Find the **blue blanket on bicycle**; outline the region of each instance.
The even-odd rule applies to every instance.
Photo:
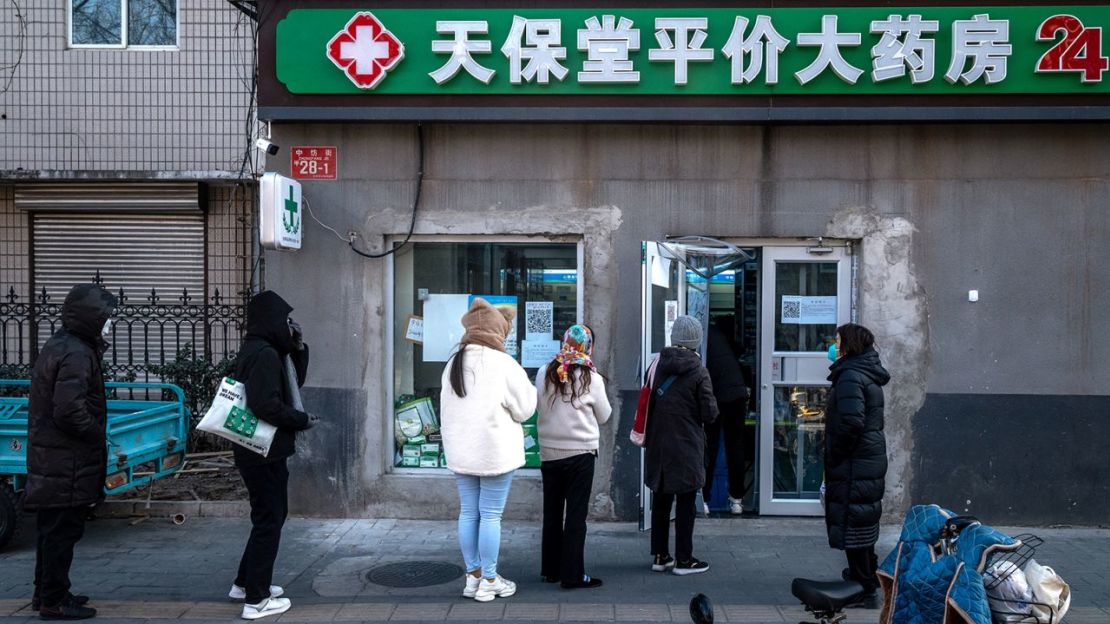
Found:
[[[982,576],[994,553],[1017,549],[1022,543],[988,526],[976,523],[963,529],[947,554],[941,541],[945,522],[956,515],[936,505],[917,505],[907,515],[898,544],[881,565],[878,574],[886,599],[880,618],[881,624],[991,624],[991,615]]]

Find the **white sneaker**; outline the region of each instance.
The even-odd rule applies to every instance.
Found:
[[[730,497],[729,496],[730,512],[733,515],[741,515],[743,512],[743,505],[741,500]]]
[[[228,595],[231,600],[245,600],[246,596],[246,591],[244,587],[233,584]],[[270,598],[277,598],[283,595],[284,591],[282,587],[274,585],[270,585]]]
[[[488,602],[494,600],[495,597],[507,598],[515,594],[517,588],[515,583],[504,578],[499,575],[494,579],[482,579],[475,593],[474,599],[479,602]]]
[[[286,598],[276,598],[270,597],[257,604],[244,604],[241,616],[242,619],[253,620],[283,613],[289,610],[291,606],[291,601]]]
[[[481,576],[476,577],[469,573],[466,573],[466,584],[462,594],[463,597],[468,598],[475,598],[481,580]]]
[[[710,508],[708,504],[709,503],[703,503],[703,509],[704,517],[708,518],[710,515]]]

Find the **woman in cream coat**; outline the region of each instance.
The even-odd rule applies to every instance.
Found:
[[[449,468],[456,476],[460,500],[458,535],[467,573],[463,596],[482,602],[513,596],[517,586],[497,573],[502,514],[510,488],[514,471],[525,464],[522,423],[534,413],[537,401],[535,390],[523,368],[504,349],[504,342],[510,332],[513,314],[510,310],[495,307],[484,299],[476,299],[462,320],[465,331],[458,350],[444,370],[440,403],[444,452]]]

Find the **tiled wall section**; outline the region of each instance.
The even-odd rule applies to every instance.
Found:
[[[0,2],[0,178],[17,171],[162,172],[239,172],[248,141],[247,132],[253,65],[252,22],[224,0],[179,0],[180,50],[162,51],[67,49],[67,2],[60,0],[22,0],[18,3]]]
[[[249,287],[254,260],[252,249],[252,234],[257,202],[257,188],[251,183],[209,185],[206,190],[207,207],[206,212],[207,246],[208,300],[215,296],[218,288],[221,299],[233,301]],[[13,287],[15,295],[22,301],[27,297],[30,279],[29,268],[30,250],[28,213],[16,209],[14,201],[14,186],[0,184],[0,288],[6,301]]]

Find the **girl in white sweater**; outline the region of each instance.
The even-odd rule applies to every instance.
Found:
[[[441,426],[445,456],[450,470],[456,474],[460,503],[458,535],[467,573],[463,596],[482,602],[513,596],[517,586],[497,573],[501,528],[501,519],[515,470],[525,465],[522,424],[535,412],[536,395],[527,375],[515,359],[504,351],[504,341],[510,332],[513,315],[510,310],[495,307],[483,299],[476,299],[461,321],[466,330],[458,350],[443,372],[441,396]]]
[[[584,550],[587,517],[600,435],[599,426],[607,422],[611,414],[611,407],[606,394],[604,380],[592,363],[593,333],[586,325],[574,325],[565,333],[561,350],[549,364],[536,375],[536,388],[539,399],[538,429],[544,494],[541,574],[546,582],[560,582],[564,589],[600,587],[603,582],[584,573]]]

